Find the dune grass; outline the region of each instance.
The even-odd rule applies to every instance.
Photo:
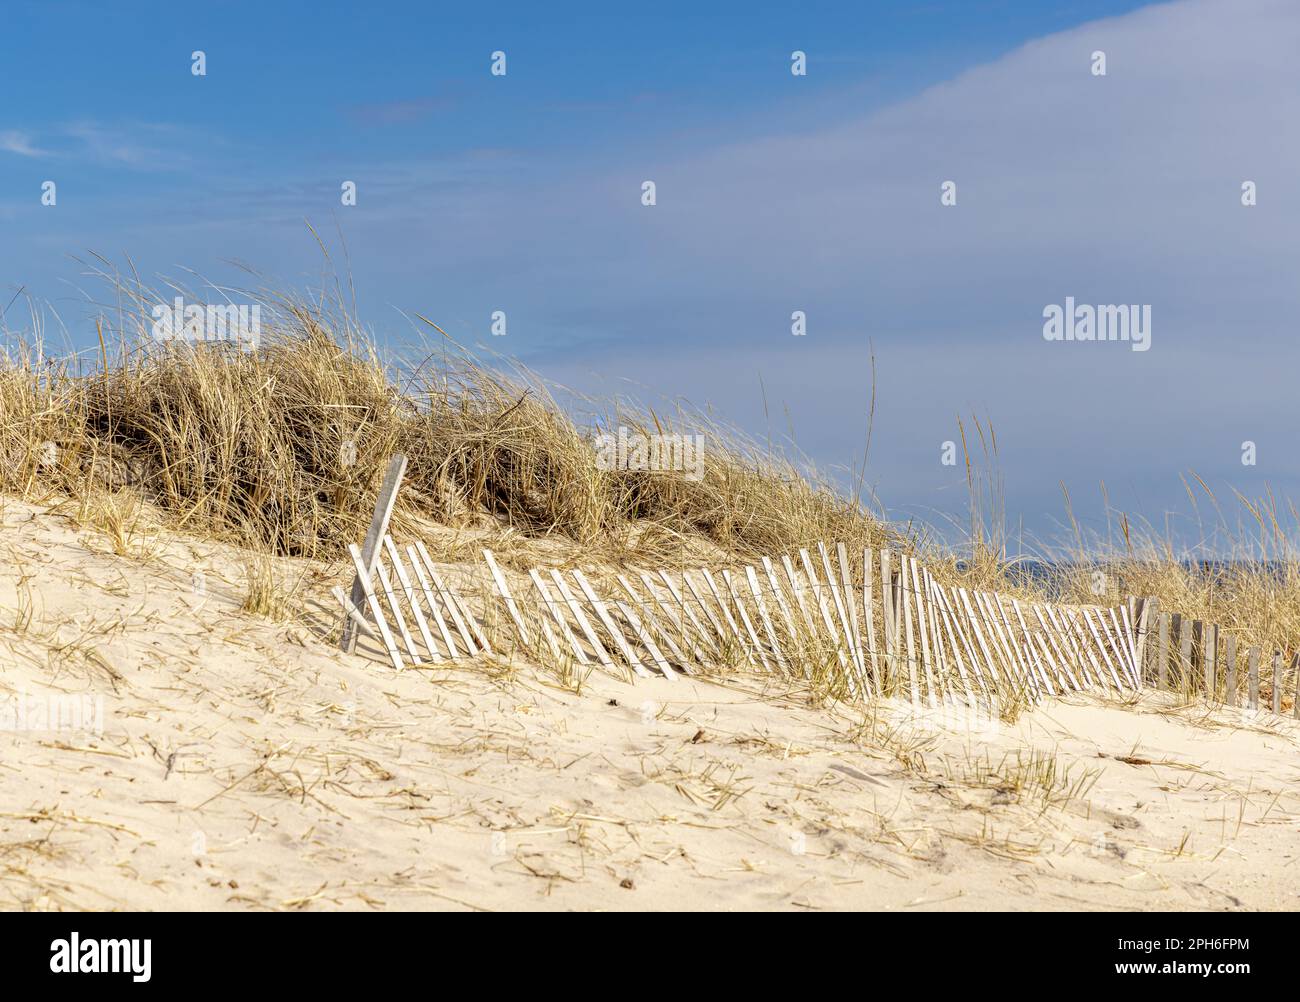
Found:
[[[685,407],[668,416],[618,401],[595,402],[596,416],[580,424],[541,379],[520,365],[470,352],[418,314],[416,324],[427,336],[422,354],[400,359],[383,353],[364,335],[339,296],[327,301],[263,294],[262,332],[255,352],[227,343],[158,342],[149,334],[149,307],[161,296],[115,275],[116,306],[98,325],[98,354],[88,359],[55,358],[44,348],[40,329],[3,333],[0,367],[0,491],[30,499],[72,498],[86,521],[107,526],[127,553],[137,504],[149,506],[174,528],[239,544],[259,553],[332,559],[364,534],[386,462],[398,450],[410,459],[393,526],[407,535],[430,523],[465,529],[467,558],[483,543],[516,570],[580,555],[585,565],[634,566],[747,563],[829,541],[844,541],[851,551],[888,546],[920,555],[940,581],[1032,597],[1116,605],[1128,595],[1156,595],[1163,609],[1218,623],[1246,644],[1293,654],[1300,632],[1300,564],[1292,546],[1296,514],[1240,498],[1251,525],[1227,550],[1236,558],[1207,571],[1149,528],[1139,532],[1121,515],[1114,539],[1076,538],[1046,557],[1061,562],[1049,576],[1026,578],[1006,559],[997,479],[984,471],[996,461],[996,435],[979,421],[961,428],[972,507],[965,543],[954,550],[920,525],[893,526],[819,476],[797,457],[787,457]],[[623,427],[631,433],[704,435],[703,477],[600,468],[593,436]]]

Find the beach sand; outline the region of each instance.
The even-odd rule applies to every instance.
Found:
[[[465,662],[395,673],[366,641],[357,656],[342,655],[325,633],[339,622],[328,586],[349,581],[343,568],[298,564],[309,616],[289,625],[242,613],[243,563],[239,550],[150,529],[118,539],[75,522],[75,506],[56,510],[5,499],[0,516],[0,704],[12,712],[0,735],[0,906],[9,909],[706,909],[710,910],[949,909],[1295,909],[1300,906],[1300,734],[1294,721],[1188,706],[1151,692],[1129,705],[1087,696],[1053,702],[1009,722],[884,702],[871,710],[811,706],[804,692],[760,677],[623,681],[596,670],[578,690],[527,664]],[[59,698],[103,710],[70,729],[14,729],[18,697],[29,710]]]

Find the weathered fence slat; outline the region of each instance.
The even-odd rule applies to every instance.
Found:
[[[608,652],[597,636],[590,622],[585,615],[580,604],[557,569],[551,569],[550,573],[553,582],[591,647],[600,665],[610,671],[616,670],[616,666]]]
[[[491,550],[483,549],[482,554],[498,591],[519,633],[520,640],[526,645],[530,643],[530,637],[522,616],[511,593],[504,575],[499,567]]]
[[[360,606],[365,596],[363,581],[369,584],[380,550],[380,542],[387,531],[407,462],[406,457],[399,453],[391,457],[382,483],[374,513],[360,552],[360,567],[350,589],[350,601],[355,606]],[[343,651],[351,654],[355,648],[356,637],[353,625],[349,619],[344,625],[340,646]]]
[[[349,544],[348,550],[362,591],[363,598],[367,602],[373,618],[380,633],[383,643],[395,670],[402,671],[404,666],[398,653],[394,639],[387,623],[372,585],[360,551],[355,544]]]
[[[384,563],[381,559],[375,563],[375,570],[380,582],[382,592],[388,601],[388,605],[413,665],[420,666],[423,662],[419,655],[415,642],[407,626],[405,618],[395,597],[391,581],[387,574]]]
[[[1234,708],[1237,704],[1238,674],[1236,653],[1237,643],[1235,636],[1229,635],[1225,638],[1225,659],[1226,668],[1225,691],[1225,701],[1227,706]]]
[[[405,550],[430,613],[447,648],[449,658],[455,660],[458,656],[458,648],[441,612],[438,599],[422,565],[422,560],[413,546],[408,545]],[[468,647],[468,653],[473,655],[473,649]]]
[[[385,535],[383,542],[387,554],[412,614],[421,637],[432,661],[436,664],[442,660],[427,624],[410,577],[398,551],[390,536]]]
[[[586,665],[589,661],[585,652],[570,628],[567,618],[563,613],[553,595],[538,571],[530,568],[529,575],[530,579],[555,623],[559,627],[561,634],[572,650],[576,659],[579,664]]]

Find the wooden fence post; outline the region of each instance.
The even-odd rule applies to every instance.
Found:
[[[1204,673],[1204,684],[1207,700],[1213,700],[1217,695],[1217,661],[1218,627],[1213,624],[1206,624],[1204,638],[1204,657],[1203,661]]]
[[[1158,638],[1156,649],[1157,667],[1157,689],[1167,689],[1168,671],[1168,658],[1170,646],[1171,618],[1170,614],[1166,613],[1160,615]]]
[[[1236,661],[1236,652],[1237,642],[1235,636],[1228,635],[1225,640],[1226,675],[1225,682],[1225,701],[1227,706],[1233,707],[1237,706],[1237,689],[1238,685]]]
[[[1293,679],[1293,714],[1296,719],[1300,719],[1300,650],[1293,657],[1292,667],[1293,669],[1292,675]]]
[[[1154,597],[1148,597],[1141,600],[1137,623],[1138,635],[1138,644],[1137,651],[1140,676],[1144,684],[1150,684],[1152,680],[1149,663],[1150,657],[1148,637],[1154,625],[1158,620],[1158,612],[1159,606],[1158,599]]]
[[[1179,669],[1180,677],[1178,681],[1179,690],[1186,689],[1191,681],[1192,673],[1192,656],[1193,622],[1184,616],[1179,616]]]
[[[353,581],[349,596],[352,604],[358,607],[367,599],[361,574],[365,573],[367,584],[373,574],[381,552],[381,542],[387,531],[397,494],[407,463],[406,455],[398,453],[391,457],[379,494],[372,520],[361,550],[361,567]],[[353,653],[356,644],[357,630],[351,618],[345,617],[340,646],[344,652]]]
[[[1204,675],[1204,622],[1198,619],[1193,621],[1191,628],[1190,655],[1188,666],[1187,690],[1194,691]],[[1199,666],[1200,670],[1199,675],[1196,670]]]

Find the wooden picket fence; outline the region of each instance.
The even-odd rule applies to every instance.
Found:
[[[1156,599],[1134,599],[1115,607],[1032,602],[1003,594],[943,585],[916,558],[882,549],[851,557],[842,542],[737,568],[635,571],[613,574],[603,594],[582,569],[532,569],[512,581],[490,550],[483,550],[487,590],[500,604],[500,617],[485,607],[483,620],[441,577],[422,542],[401,548],[385,535],[374,571],[366,576],[363,554],[353,546],[352,560],[370,618],[338,588],[335,594],[357,628],[381,641],[395,669],[492,652],[486,634],[492,621],[499,647],[603,669],[631,678],[719,671],[741,666],[806,678],[814,665],[828,666],[851,700],[900,697],[917,704],[997,705],[1010,696],[1032,703],[1070,692],[1094,690],[1119,696],[1151,687],[1179,690],[1229,705],[1260,709],[1260,651],[1252,647],[1239,672],[1236,640],[1215,626],[1158,611]],[[1280,714],[1284,703],[1282,655],[1274,654],[1271,711]],[[1300,678],[1300,656],[1290,662],[1292,701]]]
[[[343,648],[350,651],[358,630],[379,640],[395,670],[493,652],[487,633],[503,628],[493,636],[501,650],[599,668],[631,678],[722,671],[741,665],[795,677],[831,679],[854,701],[897,696],[918,704],[1000,705],[1010,698],[1036,703],[1064,693],[1095,690],[1119,696],[1153,686],[1260,710],[1260,650],[1246,651],[1244,672],[1239,670],[1236,639],[1214,625],[1159,611],[1157,600],[1132,598],[1117,607],[1032,602],[1001,594],[943,585],[916,558],[886,549],[850,555],[844,543],[807,549],[740,568],[638,571],[591,576],[605,582],[603,595],[583,570],[533,569],[511,581],[490,550],[483,550],[489,589],[505,610],[502,618],[485,602],[483,621],[440,575],[422,541],[399,548],[386,529],[406,459],[395,456],[363,548],[349,548],[355,573],[351,594],[334,589],[344,612]],[[1281,652],[1272,655],[1271,712],[1282,712],[1284,676]],[[1300,660],[1300,653],[1289,663],[1294,713],[1300,718]]]
[[[338,586],[332,591],[345,611],[345,620],[361,632],[381,642],[393,667],[400,672],[405,666],[402,649],[413,667],[493,652],[481,624],[466,601],[442,578],[422,542],[405,546],[405,557],[390,535],[382,538],[384,556],[373,563],[373,574],[367,574],[362,552],[353,544],[348,548],[370,618]]]
[[[1252,711],[1270,710],[1280,716],[1284,708],[1288,676],[1290,680],[1291,713],[1300,720],[1300,650],[1295,651],[1288,661],[1281,650],[1272,651],[1267,701],[1261,708],[1261,649],[1257,646],[1249,647],[1240,661],[1237,638],[1215,624],[1193,619],[1178,613],[1161,613],[1156,598],[1141,599],[1131,598],[1129,604],[1134,620],[1140,620],[1148,656],[1144,662],[1144,682],[1157,688],[1176,690],[1231,707],[1243,707]]]
[[[1118,693],[1141,688],[1136,633],[1127,608],[1073,607],[1028,603],[999,594],[944,587],[913,557],[868,549],[851,558],[844,544],[818,544],[816,557],[805,548],[790,556],[733,569],[638,572],[614,575],[618,598],[602,597],[581,570],[529,570],[523,592],[541,608],[530,626],[518,596],[489,550],[483,553],[498,595],[508,611],[518,643],[527,647],[538,632],[553,655],[665,677],[744,664],[763,671],[807,676],[814,665],[829,665],[853,700],[898,696],[933,705],[955,701],[971,704],[1013,691],[1034,702],[1061,693],[1100,686]]]

